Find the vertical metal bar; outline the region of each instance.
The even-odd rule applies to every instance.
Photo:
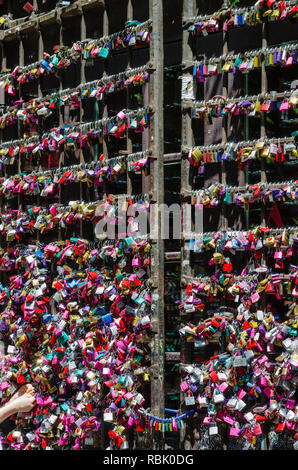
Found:
[[[164,60],[163,45],[163,4],[158,0],[149,0],[149,6],[150,16],[152,20],[152,27],[150,51],[150,60],[153,65],[154,71],[151,76],[150,85],[151,104],[154,112],[150,124],[152,150],[155,158],[152,163],[152,171],[151,180],[153,184],[152,190],[153,200],[159,209],[164,201],[164,168],[163,163],[164,141],[163,116],[163,64]],[[152,306],[152,328],[154,333],[151,345],[151,362],[152,375],[151,382],[151,407],[153,414],[163,418],[164,412],[164,294],[164,242],[161,231],[161,212],[157,209],[156,220],[157,236],[156,240],[152,241],[151,258],[151,268],[153,285]],[[155,441],[153,444],[155,448],[163,448],[164,444],[164,432],[161,432],[162,436],[159,443]]]

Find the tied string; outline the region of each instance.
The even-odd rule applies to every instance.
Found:
[[[55,46],[55,53],[51,55],[47,53],[43,54],[44,58],[42,60],[26,66],[18,66],[10,73],[1,74],[0,83],[7,93],[13,96],[17,93],[14,85],[14,81],[23,84],[42,75],[51,74],[57,74],[60,70],[64,70],[68,68],[73,64],[80,62],[82,58],[86,60],[100,57],[106,59],[111,52],[129,47],[137,47],[142,43],[150,43],[150,34],[151,20],[147,21],[127,28],[118,33],[113,34],[102,38],[75,42],[70,48],[63,46]]]
[[[218,11],[210,15],[201,15],[191,19],[188,19],[185,23],[185,28],[194,36],[202,35],[206,36],[210,33],[221,31],[226,31],[243,26],[254,26],[265,22],[278,20],[282,21],[297,18],[298,14],[298,5],[297,0],[287,0],[289,1],[269,2],[257,2],[254,6],[239,8],[233,6],[229,8],[225,7]]]
[[[125,89],[131,86],[135,86],[144,84],[148,80],[149,76],[145,66],[133,69],[127,69],[125,72],[103,77],[95,81],[79,85],[76,89],[67,89],[56,92],[44,97],[36,98],[25,103],[21,100],[14,103],[13,106],[6,106],[2,111],[0,117],[0,128],[4,128],[21,120],[25,124],[32,124],[36,122],[39,117],[45,119],[51,115],[54,109],[59,109],[68,104],[76,107],[80,107],[80,100],[91,99],[103,100],[105,95]]]

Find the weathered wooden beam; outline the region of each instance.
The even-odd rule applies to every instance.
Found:
[[[182,95],[181,98],[182,123],[181,132],[181,149],[192,148],[193,144],[193,138],[192,125],[191,110],[193,102]],[[193,83],[192,73],[186,64],[192,63],[194,56],[190,39],[189,33],[185,28],[182,32],[182,66],[182,79]],[[187,158],[181,158],[181,195],[184,195],[191,190],[192,185],[189,162]],[[187,245],[182,238],[181,243],[181,277],[192,275],[192,269],[189,260],[189,252],[187,249]],[[190,362],[192,355],[192,345],[182,339],[181,346],[180,358],[182,362]],[[183,0],[182,18],[191,18],[194,14],[195,6],[193,0]],[[186,428],[180,430],[180,448],[185,449],[185,444]],[[180,411],[184,406],[184,398],[182,392],[180,392]],[[181,302],[184,296],[184,289],[181,285]],[[188,314],[186,319],[190,320],[190,314]]]
[[[56,22],[58,17],[57,12],[57,10],[54,10],[40,16],[38,19],[39,24],[41,25],[45,25]]]
[[[61,17],[64,18],[70,18],[75,16],[82,15],[82,10],[81,6],[79,2],[76,2],[67,7],[62,9],[61,12]]]
[[[152,23],[152,27],[150,47],[150,60],[155,70],[151,75],[150,80],[150,103],[154,110],[150,126],[150,147],[156,159],[151,162],[151,186],[155,195],[158,209],[164,201],[164,166],[163,157],[164,139],[163,116],[163,102],[164,98],[163,81],[163,65],[164,61],[163,40],[163,4],[158,0],[149,0],[149,12]],[[153,325],[156,325],[156,334],[153,336],[151,346],[151,361],[154,372],[151,381],[151,405],[152,413],[160,417],[164,416],[164,405],[165,401],[164,392],[164,354],[165,350],[164,335],[164,241],[161,236],[162,223],[159,209],[156,215],[156,243],[152,244],[151,253],[151,276],[158,287],[153,289],[152,296],[153,300],[152,304],[151,315]],[[156,446],[156,442],[152,442],[153,450]],[[163,447],[164,436],[162,436],[161,445]]]
[[[85,9],[93,8],[95,7],[99,7],[103,9],[105,6],[105,1],[103,0],[80,0],[79,2],[81,7]]]

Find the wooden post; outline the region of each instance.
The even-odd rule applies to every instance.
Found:
[[[192,148],[193,144],[192,121],[190,112],[192,103],[185,100],[181,96],[182,114],[181,144],[182,148],[181,169],[181,194],[185,202],[189,204],[190,197],[186,198],[187,192],[191,190],[192,186],[190,180],[190,165],[187,156],[188,150]],[[189,67],[194,58],[192,44],[187,29],[183,29],[182,36],[182,79],[194,81]],[[189,256],[188,245],[188,241],[182,237],[181,244],[181,301],[183,301],[185,294],[186,283],[183,279],[191,277],[192,273]],[[181,350],[180,363],[190,363],[192,355],[192,344],[187,342],[181,337]],[[193,0],[183,0],[182,21],[194,16],[195,8]],[[186,439],[186,427],[180,430],[180,448],[190,447]],[[181,316],[183,323],[191,320],[191,313]],[[180,411],[184,406],[184,399],[182,391],[180,394]],[[184,213],[185,216],[189,215]]]
[[[151,104],[153,111],[153,115],[151,121],[151,138],[150,143],[154,157],[151,168],[152,196],[152,200],[156,205],[157,209],[156,214],[156,220],[157,236],[156,240],[152,240],[151,259],[151,276],[153,284],[152,289],[152,315],[151,315],[153,335],[151,351],[151,409],[153,414],[160,417],[164,416],[164,240],[162,240],[161,225],[161,214],[159,209],[164,200],[164,176],[163,157],[164,141],[163,118],[163,4],[158,0],[149,0],[149,10],[152,21],[152,27],[150,51],[150,61],[153,65],[154,71],[151,76],[150,85],[150,90]],[[164,432],[159,442],[157,433],[155,433],[156,440],[152,443],[154,448],[163,448],[164,444]]]

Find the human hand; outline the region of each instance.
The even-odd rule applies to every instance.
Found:
[[[30,384],[25,384],[20,388],[6,404],[0,407],[0,424],[4,421],[9,417],[14,414],[20,412],[27,412],[31,411],[34,406],[36,401],[35,396],[36,393],[34,387]]]
[[[15,400],[24,394],[27,393],[31,394],[31,395],[35,394],[35,391],[34,387],[30,384],[24,384],[26,385],[21,386],[13,396],[11,397],[10,402],[11,402]]]
[[[35,394],[33,394],[29,392],[26,392],[22,394],[23,395],[17,397],[13,402],[13,406],[15,410],[15,412],[28,412],[32,410],[32,409],[35,405],[36,401]]]

